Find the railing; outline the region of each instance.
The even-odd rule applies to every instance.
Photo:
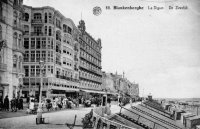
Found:
[[[161,115],[173,120],[170,116],[170,114],[166,112],[160,111],[156,109],[152,109],[152,106],[151,108],[147,106],[149,105],[142,104],[139,105],[146,108],[147,108],[147,109],[155,112]]]
[[[139,109],[139,108],[132,106],[131,108],[136,110],[148,116],[150,116],[150,117],[155,119],[161,122],[166,124],[167,125],[177,129],[182,129],[176,125],[162,119],[158,118],[158,117],[153,115],[149,113]]]
[[[14,44],[13,49],[14,51],[18,51],[24,53],[25,53],[25,50],[23,46],[15,46]]]
[[[0,71],[7,71],[7,64],[0,63]]]
[[[64,79],[69,81],[78,82],[80,81],[77,79],[72,78],[64,76],[56,75],[56,78]]]
[[[23,32],[23,29],[21,24],[17,23],[15,24],[13,24],[13,29],[15,29]]]
[[[146,125],[141,122],[140,121],[141,117],[142,118],[152,123],[153,123],[153,127],[150,127],[151,128],[155,129],[156,125],[157,125],[163,128],[168,129],[168,128],[162,125],[147,118],[138,114],[138,113],[132,111],[121,106],[119,107],[121,107],[120,111],[119,116],[121,116],[126,119],[135,123],[141,126],[143,126],[147,127],[145,126],[149,127],[149,126]],[[132,113],[131,116],[133,114],[137,116],[139,117],[137,118],[136,119],[136,120],[132,118],[130,118],[130,117],[123,114],[121,112],[122,109],[124,109]]]
[[[98,122],[100,121],[102,123],[101,126],[107,125],[105,126],[111,126],[109,127],[107,128],[114,128],[114,129],[118,127],[120,127],[122,129],[135,129],[137,128],[130,127],[116,122],[108,119],[104,117],[103,117],[98,113],[103,113],[103,108],[106,108],[104,107],[98,107],[98,109],[94,109],[93,112],[93,119],[95,119],[94,128],[98,128],[97,127],[99,123]],[[101,108],[101,112],[100,109],[99,108]]]
[[[42,23],[42,19],[34,19],[33,18],[32,23]]]
[[[31,32],[31,36],[43,36],[43,33],[41,32]]]

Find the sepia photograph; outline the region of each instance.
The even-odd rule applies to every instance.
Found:
[[[0,129],[200,129],[200,11],[200,0],[0,0]]]

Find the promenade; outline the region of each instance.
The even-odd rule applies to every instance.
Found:
[[[69,128],[65,125],[66,121],[68,123],[73,123],[75,115],[77,115],[76,122],[77,125],[82,125],[82,118],[84,118],[85,114],[89,113],[93,107],[85,108],[84,107],[80,105],[80,107],[78,108],[71,109],[67,109],[56,111],[49,112],[43,113],[43,117],[47,118],[48,124],[42,124],[36,125],[35,119],[36,121],[36,115],[30,115],[24,114],[26,113],[22,111],[16,112],[9,112],[6,117],[0,119],[0,129],[2,128],[5,129],[40,129],[65,129]],[[120,107],[119,106],[118,107],[116,102],[115,102],[111,104],[111,112],[112,114],[117,113],[120,111]],[[74,129],[80,129],[83,127],[74,127]],[[4,117],[5,115],[6,111],[5,113],[4,111]],[[11,115],[12,113],[16,115]],[[0,115],[3,114],[2,112]],[[10,114],[10,118],[9,116]],[[20,116],[17,116],[18,115]]]

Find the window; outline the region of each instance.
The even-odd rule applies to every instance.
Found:
[[[49,13],[49,23],[52,23],[52,15],[53,14]]]
[[[25,77],[28,77],[29,75],[29,66],[24,66],[25,73]]]
[[[42,41],[41,48],[44,49],[46,48],[46,38],[42,38]]]
[[[16,48],[18,46],[17,41],[17,33],[15,32],[13,36],[13,46]]]
[[[13,58],[13,67],[16,68],[17,66],[17,55],[14,55]]]
[[[24,15],[24,21],[29,21],[29,15],[30,14],[26,13]]]
[[[63,57],[63,64],[66,64],[66,57]]]
[[[35,76],[35,66],[31,66],[31,70],[30,74],[32,75],[29,76]]]
[[[40,49],[40,38],[37,38],[36,41],[36,49]]]
[[[47,35],[47,30],[48,30],[46,25],[45,28],[45,35]]]
[[[24,31],[25,35],[29,35],[29,26],[28,25],[24,25]]]
[[[51,51],[46,52],[48,53],[47,56],[47,62],[50,62],[51,60]]]
[[[36,68],[36,76],[40,76],[40,66],[37,65]]]
[[[22,42],[21,44],[22,38],[21,34],[19,34],[18,42],[19,46],[17,47],[21,48],[22,46]]]
[[[47,23],[47,13],[45,13],[45,23]]]
[[[31,62],[35,62],[35,51],[31,51]]]
[[[56,27],[60,28],[61,30],[61,24],[60,20],[56,19]]]
[[[25,51],[24,58],[24,62],[29,62],[29,51]]]
[[[67,32],[67,25],[63,24],[63,32]]]
[[[51,56],[50,54],[51,62],[54,62],[53,57],[53,51],[51,51]]]
[[[40,51],[36,51],[36,62],[39,62],[40,60]]]
[[[45,62],[46,60],[46,51],[42,51],[42,58]]]
[[[42,19],[42,17],[40,13],[35,13],[34,15],[34,19]]]
[[[49,36],[52,36],[52,30],[50,25],[49,28]]]
[[[56,40],[62,41],[61,40],[61,32],[60,31],[56,31]]]
[[[0,24],[0,40],[4,39],[2,38],[2,28]],[[1,5],[0,5],[1,6]],[[1,7],[0,7],[1,8]]]
[[[42,35],[42,26],[34,26],[34,34],[38,35],[38,37],[41,33]]]
[[[29,38],[24,38],[24,47],[25,49],[29,49]]]
[[[72,34],[72,30],[69,26],[68,28],[68,33],[71,34]]]
[[[31,49],[35,49],[35,38],[31,38]]]

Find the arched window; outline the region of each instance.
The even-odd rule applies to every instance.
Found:
[[[57,30],[56,33],[56,40],[62,41],[61,40],[61,32]]]
[[[47,23],[47,13],[45,13],[45,23]]]
[[[17,34],[16,31],[13,35],[13,46],[16,48],[18,46],[17,39]]]
[[[2,37],[2,28],[0,24],[0,40],[4,39]]]
[[[27,13],[24,14],[24,19],[25,21],[29,21],[29,14]]]
[[[17,55],[14,55],[13,58],[13,67],[16,68],[17,66]]]

